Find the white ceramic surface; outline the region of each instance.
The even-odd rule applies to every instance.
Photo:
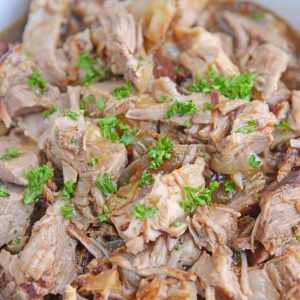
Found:
[[[300,10],[300,0],[253,0],[251,1],[256,2],[268,8],[276,13],[280,16],[287,20],[292,26],[300,31],[300,20],[299,16]],[[26,11],[28,7],[30,0],[0,0],[0,33],[6,29],[16,22]],[[208,0],[211,1],[221,1],[219,0]]]
[[[22,17],[26,11],[27,11],[30,0],[0,0],[0,33],[9,27]]]

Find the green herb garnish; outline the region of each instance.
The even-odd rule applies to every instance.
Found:
[[[45,119],[47,118],[52,114],[58,110],[58,106],[57,104],[53,104],[50,108],[50,109],[43,112],[42,114]]]
[[[40,73],[37,69],[33,69],[32,72],[27,81],[28,85],[33,89],[38,96],[44,95],[48,90],[47,85],[48,85],[48,81],[42,78],[41,74]]]
[[[6,189],[4,187],[0,187],[0,197],[5,198],[11,197],[10,196],[10,192]]]
[[[77,61],[77,65],[76,66],[81,69],[85,70],[85,76],[83,80],[83,85],[87,86],[90,85],[93,80],[97,78],[97,77],[102,78],[106,76],[111,72],[110,68],[105,67],[99,68],[97,60],[92,58],[92,56],[90,52],[87,51],[80,55]]]
[[[8,161],[15,158],[19,157],[21,154],[20,150],[17,148],[12,147],[8,149],[7,152],[0,157],[0,160]]]
[[[119,119],[116,116],[108,115],[107,116],[100,120],[99,123],[100,131],[103,137],[107,138],[113,141],[117,141],[122,143],[126,145],[126,146],[134,142],[136,138],[135,137],[137,133],[137,129],[130,130],[129,126],[125,124]],[[119,134],[119,132],[122,132],[122,135]]]
[[[187,186],[183,188],[183,192],[185,196],[185,199],[179,203],[181,208],[186,212],[190,212],[191,213],[195,212],[198,206],[211,206],[212,204],[212,193],[219,187],[219,183],[215,181],[211,182],[209,188],[197,187],[199,188],[194,188]]]
[[[61,195],[62,199],[66,200],[70,200],[72,196],[73,192],[74,193],[76,189],[76,182],[72,181],[67,181],[64,185],[63,189],[62,190]]]
[[[248,164],[254,169],[259,170],[260,167],[263,163],[260,158],[260,157],[255,154],[251,154],[248,159]]]
[[[266,13],[261,11],[254,11],[250,13],[250,17],[257,22],[261,22],[263,19],[264,21],[264,19],[266,15]]]
[[[147,219],[153,216],[158,212],[158,208],[154,207],[148,207],[144,205],[140,204],[136,204],[133,208],[133,212],[134,216],[138,219],[143,220]]]
[[[64,204],[66,205],[62,206],[60,211],[62,216],[66,219],[70,219],[73,215],[74,208],[72,204]]]
[[[181,117],[187,114],[190,115],[194,113],[198,110],[198,108],[192,100],[188,100],[187,102],[180,102],[176,100],[175,100],[170,108],[167,112],[165,118],[167,119],[172,117],[176,115],[178,115]]]
[[[105,173],[104,175],[98,177],[96,181],[96,185],[105,197],[106,198],[107,198],[111,195],[110,194],[117,192],[117,187],[116,183],[113,182],[109,174]]]
[[[101,215],[99,215],[99,219],[100,223],[108,222],[110,219],[110,217],[112,213],[108,208],[107,205],[104,204],[103,209],[103,214]]]
[[[223,95],[232,100],[236,99],[240,99],[251,100],[252,98],[252,93],[254,85],[256,78],[256,74],[246,73],[239,75],[229,77],[224,75],[217,75],[212,68],[210,71],[210,79],[209,81],[205,79],[198,78],[197,77],[193,83],[188,85],[187,88],[189,91],[197,93],[202,92],[208,93],[213,90],[219,90]]]
[[[152,159],[149,165],[150,169],[156,169],[164,163],[162,162],[166,159],[170,159],[174,148],[174,145],[172,141],[169,137],[165,136],[160,136],[158,139],[157,145],[155,146],[150,147],[147,154],[148,157],[152,158]]]
[[[123,98],[129,97],[131,94],[133,90],[133,87],[130,81],[126,81],[125,84],[125,86],[118,87],[112,90],[111,94],[119,100]]]
[[[291,127],[290,122],[285,120],[285,121],[280,122],[274,125],[277,127],[280,127],[284,129],[285,130],[291,130]]]
[[[236,130],[236,133],[240,133],[247,134],[252,133],[256,130],[257,126],[257,124],[256,120],[250,119],[252,120],[248,120],[248,126],[244,126]]]
[[[295,239],[298,241],[300,241],[300,236],[295,236]]]
[[[98,100],[96,104],[97,109],[100,109],[98,110],[103,111],[104,110],[106,106],[106,102],[103,100]]]
[[[178,227],[182,225],[180,224],[182,224],[180,220],[176,220],[173,225],[173,226],[177,228]]]
[[[152,175],[145,170],[145,172],[144,170],[139,181],[139,187],[143,188],[153,183],[153,179]]]
[[[95,157],[91,158],[88,164],[89,166],[93,167],[99,163],[100,161],[99,157]]]
[[[90,94],[80,100],[80,109],[84,110],[86,106],[86,103],[90,102],[88,103],[90,103],[94,101],[95,101],[95,96],[92,94]]]
[[[168,101],[168,97],[165,95],[164,94],[161,98],[161,103],[166,103]]]
[[[77,120],[77,119],[79,115],[79,114],[78,112],[74,112],[66,109],[63,111],[63,116],[66,117],[68,117],[73,120]]]
[[[206,100],[203,104],[204,111],[205,110],[212,110],[213,108],[213,104],[211,102],[207,101]]]
[[[226,181],[225,184],[225,191],[230,194],[235,194],[236,192],[235,185],[233,181]]]
[[[23,202],[26,204],[35,204],[38,200],[38,199],[42,194],[43,188],[46,183],[55,175],[48,165],[44,165],[32,169],[28,172],[25,174],[25,178],[28,180],[28,184],[25,190],[24,195]]]
[[[136,68],[136,73],[142,66],[142,62],[144,61],[144,57],[142,56],[138,56],[137,58],[138,62]]]

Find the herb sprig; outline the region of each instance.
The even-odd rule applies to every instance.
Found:
[[[212,204],[212,193],[219,187],[219,183],[216,181],[212,181],[214,182],[211,182],[209,187],[207,188],[202,187],[194,188],[187,186],[183,188],[183,192],[185,196],[185,199],[179,203],[181,208],[186,212],[190,212],[191,213],[195,212],[198,206],[211,206]]]
[[[259,169],[263,163],[259,156],[258,156],[255,154],[251,154],[248,159],[248,163],[253,169],[258,170],[259,170]]]
[[[38,199],[42,194],[43,187],[47,182],[49,180],[55,175],[48,165],[44,165],[32,169],[28,172],[25,174],[25,178],[28,180],[28,184],[25,190],[24,195],[23,202],[26,204],[35,204],[38,200]]]
[[[5,198],[11,197],[10,196],[10,192],[6,189],[4,187],[0,187],[0,197]]]
[[[187,115],[191,115],[196,112],[197,112],[198,108],[196,105],[192,100],[188,100],[187,102],[180,102],[176,100],[175,100],[172,105],[167,112],[165,118],[168,119],[176,115],[180,115],[178,116],[181,117],[187,114]]]
[[[67,181],[64,185],[63,189],[62,190],[61,195],[62,199],[66,200],[70,200],[72,196],[73,192],[74,193],[76,189],[76,182],[72,181]]]
[[[105,198],[107,198],[113,193],[117,192],[117,187],[116,183],[113,182],[109,174],[105,173],[104,175],[98,177],[95,183],[96,183],[96,185],[103,194]]]
[[[133,212],[134,216],[138,219],[143,220],[150,218],[155,215],[158,211],[158,208],[156,207],[146,206],[142,204],[136,204],[133,208]]]
[[[144,170],[139,181],[139,187],[143,188],[153,183],[153,179],[152,175],[145,170],[145,172]]]
[[[43,112],[42,114],[45,119],[49,117],[51,115],[58,110],[58,106],[57,104],[53,104],[50,108],[50,109]]]
[[[201,78],[196,78],[194,82],[188,85],[187,88],[190,92],[194,92],[197,93],[202,92],[207,93],[213,90],[219,90],[223,95],[232,100],[236,99],[240,99],[251,100],[252,98],[252,93],[254,85],[257,75],[250,73],[246,73],[239,75],[231,76],[231,77],[223,75],[217,75],[215,71],[212,68],[210,71],[210,79],[208,80]]]
[[[149,165],[150,170],[151,169],[156,169],[163,164],[164,160],[169,159],[171,158],[172,152],[174,148],[174,145],[172,141],[169,137],[165,136],[160,136],[158,139],[157,145],[155,146],[150,147],[148,150],[147,156],[151,158],[152,159]]]
[[[45,94],[48,90],[48,81],[42,77],[39,71],[36,68],[32,70],[32,74],[29,77],[27,81],[28,85],[33,89],[38,96],[41,96]]]
[[[70,219],[73,215],[74,211],[74,206],[71,204],[65,204],[65,205],[61,207],[61,211],[60,211],[62,216],[66,219]]]
[[[129,97],[132,93],[133,89],[133,87],[130,81],[126,81],[125,84],[125,86],[118,87],[112,90],[111,94],[119,100],[123,98]]]
[[[21,155],[21,153],[19,149],[14,147],[12,147],[8,149],[6,153],[1,156],[0,155],[0,160],[8,161],[12,159],[17,158]]]
[[[247,134],[252,133],[256,130],[257,126],[257,124],[256,120],[251,119],[247,121],[248,125],[249,126],[244,126],[239,128],[239,129],[236,130],[236,133],[240,133]]]
[[[109,222],[112,212],[112,211],[109,210],[106,204],[104,204],[103,209],[103,214],[101,215],[99,215],[99,219],[100,223]]]

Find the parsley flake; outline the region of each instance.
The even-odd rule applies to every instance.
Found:
[[[17,148],[12,147],[8,149],[7,152],[0,157],[0,160],[8,161],[15,158],[19,157],[21,154],[20,150]]]
[[[176,220],[173,225],[173,226],[177,228],[178,227],[182,225],[180,224],[182,224],[180,220]]]
[[[300,241],[300,236],[295,236],[295,239],[298,241]]]
[[[76,189],[76,182],[72,181],[67,181],[64,185],[63,189],[62,190],[61,195],[62,199],[66,200],[70,200],[72,196],[73,192],[74,193]]]
[[[10,192],[6,189],[4,187],[0,187],[0,197],[5,198],[11,197],[10,196]]]
[[[112,213],[108,208],[107,205],[104,204],[103,209],[103,214],[101,215],[99,215],[99,219],[100,223],[109,222],[110,218],[110,217]]]
[[[205,110],[212,110],[213,108],[213,104],[211,102],[207,101],[206,100],[203,104],[204,111]]]
[[[188,186],[184,187],[182,191],[185,195],[185,199],[179,203],[181,208],[186,212],[191,212],[191,213],[195,212],[198,206],[211,206],[212,204],[212,193],[219,187],[219,183],[217,181],[213,181],[208,188],[199,187],[197,188],[193,188]]]
[[[66,205],[62,206],[60,211],[62,216],[66,219],[70,219],[73,215],[74,208],[72,204],[64,204]]]
[[[78,57],[77,64],[76,66],[81,69],[85,70],[85,76],[83,80],[83,85],[87,86],[90,85],[93,80],[97,78],[102,78],[106,76],[111,72],[110,68],[104,67],[100,68],[96,59],[93,59],[91,53],[87,51],[86,50],[83,54]]]
[[[139,181],[139,187],[143,188],[153,183],[153,179],[152,175],[145,170],[145,172],[144,170]]]
[[[96,102],[96,106],[98,110],[103,111],[105,109],[106,105],[106,104],[105,100],[99,100]]]
[[[91,158],[88,164],[89,166],[93,167],[97,165],[100,161],[99,157],[95,157]]]
[[[133,87],[130,81],[126,81],[125,84],[125,86],[118,87],[112,90],[111,94],[119,100],[123,98],[129,97],[131,94],[133,90]]]
[[[254,11],[250,13],[250,16],[254,21],[259,22],[263,21],[265,19],[266,13],[261,11]]]
[[[38,199],[42,194],[43,187],[54,175],[53,171],[52,171],[48,165],[44,165],[32,169],[25,174],[25,178],[28,180],[28,184],[25,190],[23,200],[24,204],[35,204],[38,200]]]
[[[51,115],[58,110],[58,106],[57,104],[53,104],[50,108],[50,109],[43,112],[42,114],[45,119],[49,117]]]
[[[135,141],[135,137],[137,133],[137,129],[130,130],[129,126],[125,124],[119,119],[116,116],[108,115],[99,121],[99,123],[100,131],[103,137],[107,138],[113,141],[117,141],[122,143],[127,146]],[[122,132],[122,135],[120,135],[120,132]]]
[[[63,116],[66,117],[68,117],[73,120],[77,120],[77,119],[79,115],[79,114],[78,112],[74,112],[66,109],[63,111]]]
[[[133,212],[134,216],[138,219],[143,220],[147,219],[153,216],[158,212],[158,208],[154,207],[148,207],[142,204],[136,204],[133,208]]]
[[[191,100],[189,100],[186,102],[180,102],[176,100],[175,100],[172,105],[167,112],[165,118],[167,119],[172,117],[178,114],[181,117],[187,114],[190,115],[194,113],[198,110],[198,108],[195,103]]]
[[[228,194],[232,194],[231,195],[236,193],[236,190],[235,185],[233,181],[226,181],[225,184],[225,190]]]
[[[255,81],[257,76],[251,73],[246,73],[229,77],[224,75],[217,75],[212,68],[210,71],[210,79],[208,80],[200,78],[196,78],[194,82],[188,85],[187,88],[190,92],[194,92],[197,93],[202,92],[207,93],[213,90],[218,90],[226,97],[232,100],[236,99],[240,99],[251,100],[252,98],[252,93]]]
[[[236,133],[240,133],[247,134],[252,133],[256,130],[257,126],[257,124],[256,120],[251,119],[247,121],[248,125],[249,126],[244,126],[236,130]]]
[[[80,100],[80,109],[85,110],[86,106],[87,103],[91,103],[91,102],[95,101],[95,96],[92,94],[90,94]]]
[[[160,136],[158,139],[157,145],[155,146],[150,147],[148,150],[147,156],[151,158],[153,158],[152,159],[149,165],[150,169],[156,169],[164,163],[162,162],[166,159],[170,159],[174,148],[174,145],[172,141],[169,137],[165,136]]]
[[[111,195],[110,194],[117,192],[117,187],[116,183],[113,182],[109,174],[105,173],[104,175],[98,177],[95,183],[99,190],[101,191],[105,198],[107,198]]]
[[[290,130],[292,129],[289,121],[285,120],[285,121],[280,122],[275,125],[276,127],[280,127],[284,129],[285,130]]]
[[[42,77],[40,73],[37,69],[33,69],[32,72],[27,81],[28,85],[33,89],[38,96],[41,96],[45,94],[48,90],[47,85],[48,85],[48,81],[42,78]]]
[[[263,163],[259,156],[258,156],[255,154],[251,154],[248,159],[248,163],[253,169],[258,170],[259,170],[259,169]]]

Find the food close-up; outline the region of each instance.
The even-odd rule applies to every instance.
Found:
[[[32,0],[20,38],[0,40],[0,299],[90,300],[300,300],[300,38],[288,22],[274,13],[252,2],[188,0]]]

